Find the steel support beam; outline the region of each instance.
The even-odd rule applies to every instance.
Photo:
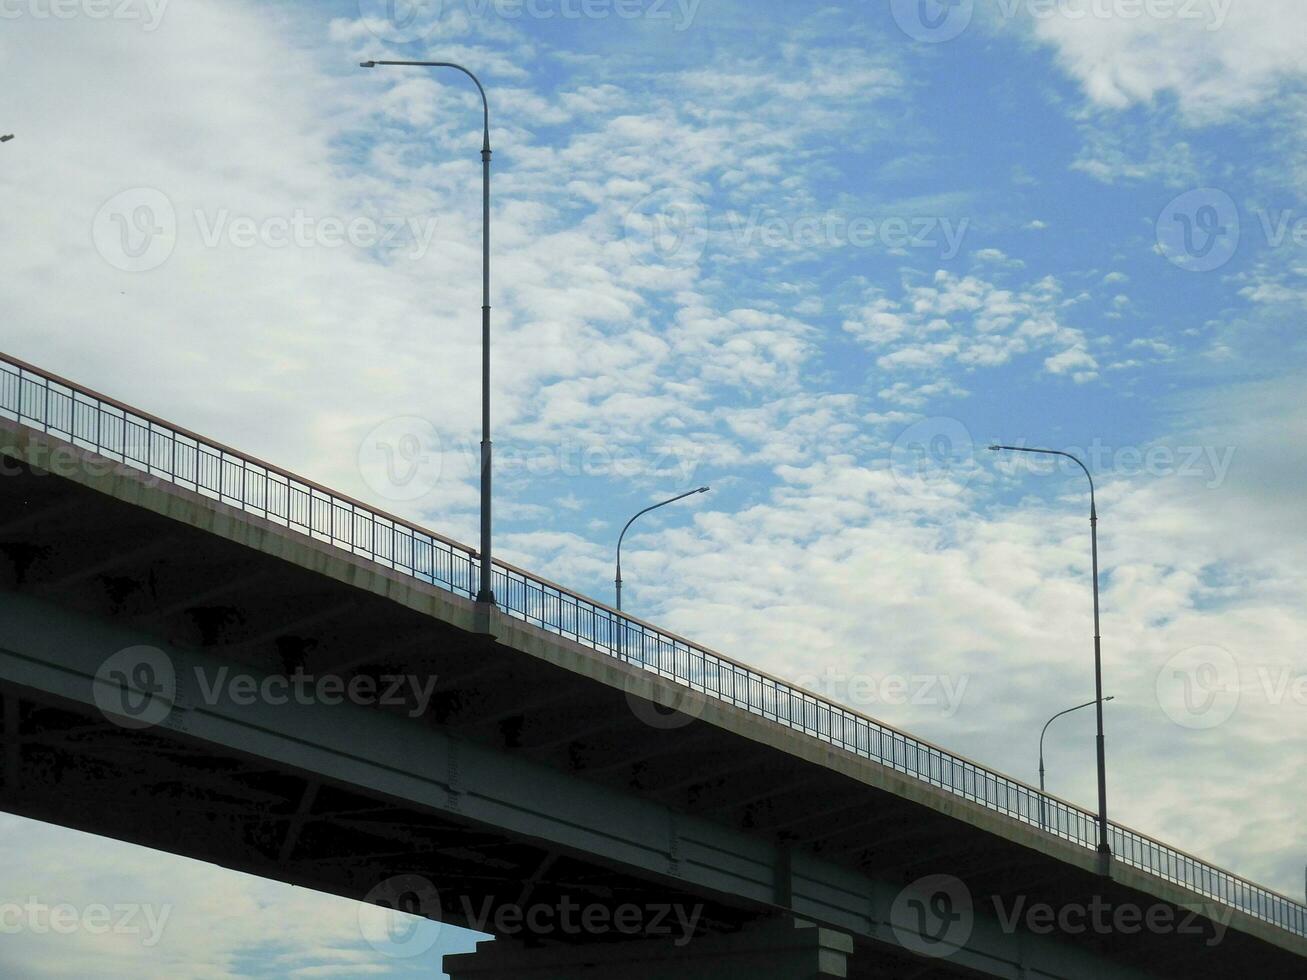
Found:
[[[206,654],[160,644],[155,638],[32,597],[0,592],[0,688],[94,708],[96,691],[105,696],[107,682],[96,675],[107,656],[132,646],[152,645],[168,656],[176,674],[176,690],[163,695],[169,711],[150,735],[208,743],[216,757],[240,758],[293,777],[349,787],[394,800],[408,808],[600,862],[635,879],[728,900],[760,910],[777,908],[778,896],[790,898],[790,909],[777,909],[873,944],[900,946],[902,933],[889,923],[890,909],[902,886],[799,852],[790,852],[745,831],[677,812],[633,794],[620,792],[522,758],[520,754],[455,739],[443,731],[373,708],[355,705],[235,703],[226,687],[209,699],[199,678],[215,678],[225,663]],[[969,942],[949,960],[994,976],[1011,976],[1019,964],[1045,963],[1047,975],[1089,979],[1101,975],[1102,962],[1059,938],[1005,932],[992,914],[978,908]]]

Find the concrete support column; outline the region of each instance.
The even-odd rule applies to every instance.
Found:
[[[442,964],[452,980],[662,980],[673,976],[679,980],[823,980],[847,977],[853,942],[850,936],[839,932],[785,919],[757,923],[735,934],[699,937],[679,946],[670,941],[646,940],[563,947],[529,948],[506,939],[480,943],[474,953],[446,955]]]

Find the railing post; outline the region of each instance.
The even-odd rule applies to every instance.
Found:
[[[1001,811],[1012,813],[1012,794],[1033,789],[874,722],[845,712],[823,699],[807,698],[744,666],[713,655],[713,664],[729,673],[729,684],[718,675],[718,684],[709,686],[706,650],[639,625],[640,666],[648,667],[648,643],[655,643],[655,671],[664,675],[663,645],[670,646],[670,676],[677,681],[682,646],[691,687],[697,681],[705,692],[805,730],[809,703],[818,714],[817,731],[821,736],[821,717],[827,720],[826,737],[835,742],[838,718],[842,744],[893,769],[917,773],[964,798]],[[1111,824],[1101,825],[1092,813],[1053,801],[1040,792],[1040,823],[1047,828],[1050,816],[1060,837],[1093,848],[1097,830],[1109,836],[1119,859],[1300,935],[1307,934],[1307,907],[1150,838]],[[171,439],[170,478],[179,485],[179,431],[166,423],[61,380],[14,365],[16,389],[14,412],[20,424],[42,412],[39,429],[51,432],[51,385],[56,383],[70,389],[70,440],[75,442],[79,393],[94,416],[94,451],[107,456],[105,418],[116,419],[122,427],[121,456],[129,459],[129,415],[145,420],[147,471],[153,469],[153,435],[157,432]],[[364,506],[308,482],[298,491],[292,474],[275,470],[285,480],[287,528],[293,526],[295,493],[302,493],[305,535],[324,534],[335,545],[335,514],[338,503],[348,521],[348,550],[354,550],[355,520],[363,515],[369,520],[372,557],[377,558],[377,514]],[[418,540],[423,536],[431,550],[431,580],[437,585],[436,550],[438,539],[449,555],[449,591],[458,592],[454,562],[461,561],[468,572],[465,593],[475,598],[478,553],[388,516],[391,538],[391,566],[402,571],[401,527],[411,544],[412,576],[419,579]],[[206,455],[217,467],[216,491],[220,500],[224,497],[226,458],[240,466],[240,506],[251,511],[247,473],[269,465],[224,448],[206,454],[202,439],[187,431],[186,438],[194,440],[194,492],[211,491],[202,481]],[[577,617],[572,625],[580,636],[580,603],[585,601],[596,621],[601,607],[570,592],[540,582],[543,606],[538,616],[527,616],[559,634],[569,633],[569,611]],[[624,647],[628,624],[621,614],[607,610],[611,646],[615,631],[619,651]],[[327,508],[327,527],[318,530],[315,507],[320,500]],[[42,406],[26,398],[28,384],[44,389]],[[513,607],[508,592],[513,579],[504,569],[504,610]],[[273,468],[265,469],[264,512],[270,513],[268,484]],[[543,597],[556,589],[558,604],[554,611]],[[527,595],[535,579],[530,577],[517,581]],[[0,400],[7,407],[7,370]],[[857,738],[865,728],[868,737],[865,750]],[[1065,834],[1060,829],[1061,815],[1068,817]],[[850,725],[855,729],[852,743],[845,735]],[[774,710],[766,707],[769,694],[775,699]]]

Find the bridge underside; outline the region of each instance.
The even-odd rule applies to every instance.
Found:
[[[440,887],[440,918],[512,940],[451,965],[455,976],[548,975],[551,962],[578,973],[570,946],[631,943],[618,932],[524,934],[498,927],[500,909],[581,902],[604,906],[699,908],[694,947],[728,956],[730,937],[767,935],[803,945],[825,930],[795,930],[796,916],[850,937],[842,975],[857,977],[1028,977],[1296,975],[1300,957],[1247,931],[1230,929],[1215,948],[1181,935],[1047,937],[1006,933],[983,908],[993,900],[1065,906],[1096,894],[1112,905],[1151,906],[1160,892],[1096,875],[1091,854],[1059,841],[997,832],[999,817],[926,804],[908,780],[813,741],[723,706],[708,705],[692,725],[651,725],[641,695],[658,696],[645,673],[514,623],[491,624],[499,639],[477,633],[473,605],[386,573],[333,549],[171,486],[146,486],[133,474],[47,474],[25,462],[38,438],[9,428],[0,498],[0,807],[15,813],[362,900],[390,875],[423,875]],[[143,731],[110,722],[94,705],[95,672],[109,654],[141,642],[166,650],[179,672],[213,677],[224,666],[254,676],[430,677],[437,681],[429,706],[235,705],[182,684],[168,719]],[[976,928],[965,946],[947,959],[924,958],[903,947],[888,908],[905,884],[934,873],[955,876],[977,900]],[[817,942],[818,961],[830,963],[843,947]],[[511,957],[536,948],[534,974]],[[625,980],[642,977],[626,957]]]
[[[198,859],[250,873],[360,900],[391,876],[420,875],[439,885],[442,920],[474,928],[476,917],[502,903],[559,903],[566,896],[617,904],[664,902],[678,898],[667,886],[641,881],[580,857],[558,852],[487,827],[413,809],[413,805],[290,769],[272,760],[241,756],[163,728],[141,733],[114,724],[95,711],[67,703],[52,703],[40,693],[6,686],[3,698],[4,760],[0,808],[29,817]],[[705,911],[704,927],[733,931],[754,916],[714,905]]]

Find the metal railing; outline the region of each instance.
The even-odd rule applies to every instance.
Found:
[[[476,597],[477,554],[473,549],[142,412],[15,359],[0,355],[0,415],[161,479],[238,508],[462,597]],[[1085,848],[1097,847],[1097,819],[1093,813],[916,738],[509,565],[495,561],[492,584],[501,610],[516,618],[857,755]],[[1108,834],[1115,859],[1301,936],[1307,936],[1307,906],[1123,826],[1111,822]]]

